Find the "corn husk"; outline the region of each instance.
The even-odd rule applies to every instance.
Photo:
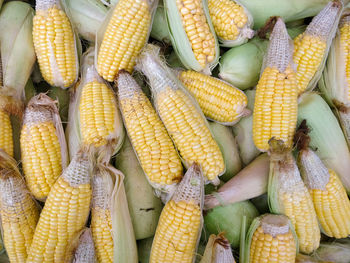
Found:
[[[237,142],[240,156],[242,161],[244,165],[247,165],[261,153],[256,147],[253,140],[252,130],[253,122],[253,116],[251,115],[242,118],[236,125],[232,127],[235,138]],[[246,90],[245,93],[248,99],[248,103],[247,108],[253,112],[254,107],[255,95],[255,90]]]
[[[258,210],[260,214],[268,213],[270,212],[268,202],[268,197],[267,193],[266,193],[251,199],[250,200],[252,203]]]
[[[94,63],[94,49],[90,47],[85,53],[83,59],[83,64],[81,68],[82,75],[79,83],[75,87],[72,92],[70,100],[68,118],[68,123],[66,131],[66,136],[68,144],[70,154],[72,157],[83,141],[83,137],[81,129],[80,116],[80,112],[79,108],[82,90],[86,84],[90,82],[95,80],[101,83],[104,83],[107,87],[111,89],[108,83],[103,80],[98,74],[95,68]],[[121,115],[118,108],[117,100],[115,97],[115,106],[116,110],[115,115],[115,131],[106,138],[107,142],[106,144],[98,147],[98,148],[102,154],[106,155],[106,160],[117,152],[121,148],[124,138],[125,133],[122,120]]]
[[[155,13],[152,26],[151,33],[150,32],[151,37],[159,41],[166,43],[167,45],[171,45],[170,35],[169,35],[165,13],[163,1],[159,1],[159,3],[155,12]]]
[[[77,246],[74,250],[73,259],[72,258],[72,263],[96,263],[95,252],[94,244],[93,240],[91,230],[90,228],[85,228],[79,235]]]
[[[324,263],[322,262],[317,260],[310,256],[309,256],[299,253],[296,258],[295,263]]]
[[[321,243],[319,248],[316,251],[312,257],[316,259],[324,262],[324,263],[328,262],[341,263],[346,263],[350,262],[350,240],[348,239],[339,239],[333,242]]]
[[[232,252],[231,247],[229,242],[225,237],[224,233],[221,233],[217,235],[212,234],[210,236],[202,258],[200,262],[201,263],[235,263]]]
[[[257,228],[261,226],[265,234],[274,237],[280,234],[284,234],[292,232],[295,242],[295,254],[299,253],[298,252],[298,239],[296,235],[293,227],[288,217],[281,215],[265,214],[261,216],[254,219],[249,228],[246,236],[244,240],[245,242],[241,245],[245,247],[244,248],[240,256],[240,262],[247,263],[251,262],[250,259],[250,249],[253,235]]]
[[[25,86],[24,92],[25,96],[25,104],[28,104],[29,100],[36,95],[36,90],[34,86],[33,82],[31,78],[29,78]]]
[[[162,202],[153,193],[153,189],[149,184],[135,154],[129,139],[130,138],[126,137],[123,146],[118,154],[117,153],[115,164],[117,169],[121,170],[125,175],[124,183],[127,197],[130,214],[136,239],[137,240],[148,238],[154,235],[162,208]]]
[[[29,4],[18,1],[14,1],[5,4],[1,9],[0,18],[0,28],[4,29],[0,31],[0,37],[1,47],[0,49],[3,74],[3,85],[6,89],[15,90],[16,96],[18,98],[24,98],[24,89],[32,71],[36,59],[33,42],[32,33],[34,10]]]
[[[235,176],[228,181],[215,192],[212,193],[205,196],[205,204],[204,209],[211,209],[221,205],[225,205],[232,204],[253,198],[261,195],[262,194],[266,193],[267,189],[269,170],[269,158],[266,154],[262,154],[242,170]]]
[[[310,0],[306,1],[294,0],[285,1],[275,0],[267,0],[263,1],[257,0],[239,0],[251,13],[254,19],[254,28],[257,29],[263,26],[266,20],[272,16],[279,16],[286,22],[293,21],[308,17],[314,16],[319,13],[324,6],[330,1],[328,0]]]
[[[223,54],[220,59],[219,70],[219,77],[237,87],[243,90],[254,87],[258,82],[262,65],[262,62],[268,46],[268,41],[259,38],[259,37],[255,37],[247,43],[240,46],[232,48]],[[293,38],[300,34],[305,30],[305,26],[299,26],[288,29],[289,35]]]
[[[107,13],[108,9],[107,7],[103,5],[101,1],[97,0],[65,0],[71,16],[72,22],[77,30],[80,36],[85,39],[89,41],[94,42],[96,37],[96,33],[103,21]]]
[[[248,226],[256,216],[257,217],[259,214],[256,208],[248,201],[245,201],[216,207],[206,213],[204,220],[206,233],[211,234],[218,234],[221,232],[225,232],[225,235],[228,240],[233,248],[237,248],[239,246],[241,230],[241,223],[245,215],[247,222]]]
[[[328,168],[333,170],[337,173],[348,193],[350,193],[350,179],[349,175],[350,169],[350,153],[346,143],[346,141],[339,124],[336,118],[327,104],[321,97],[315,93],[306,93],[301,96],[298,109],[298,125],[305,119],[310,129],[309,135],[311,139],[310,143],[310,147],[316,150],[316,154],[320,157],[323,162]]]
[[[149,263],[149,261],[151,250],[153,239],[153,237],[150,237],[145,239],[139,240],[137,241],[138,255],[138,257],[139,263]]]
[[[230,127],[227,127],[218,123],[213,122],[209,122],[209,125],[215,139],[218,144],[220,149],[223,154],[223,158],[224,158],[226,170],[224,174],[219,178],[225,182],[229,180],[234,176],[240,171],[242,167],[241,160],[239,154],[237,143],[235,138]]]
[[[173,48],[183,64],[188,69],[192,69],[196,71],[202,71],[210,75],[211,70],[217,65],[220,53],[219,46],[217,39],[211,20],[209,13],[207,2],[206,0],[201,0],[204,11],[209,28],[215,39],[215,57],[213,61],[206,63],[205,67],[201,66],[195,57],[192,47],[184,28],[180,13],[176,5],[176,1],[170,0],[163,0],[165,8],[165,14],[168,26],[169,33]]]
[[[167,63],[170,67],[175,68],[185,68],[185,67],[182,63],[180,59],[178,58],[177,54],[173,51],[168,55],[167,59]]]

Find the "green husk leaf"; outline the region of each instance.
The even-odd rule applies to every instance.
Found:
[[[167,59],[167,63],[170,67],[175,68],[185,68],[185,67],[182,63],[180,59],[178,57],[176,53],[176,52],[172,51],[174,52],[171,52]]]
[[[315,259],[326,262],[346,263],[350,262],[350,240],[348,239],[340,239],[333,242],[323,243],[321,243],[319,248],[316,251],[313,256]]]
[[[205,68],[202,67],[196,59],[192,50],[192,48],[187,35],[184,29],[181,18],[180,14],[176,5],[176,1],[170,0],[164,0],[165,12],[165,16],[167,21],[169,34],[173,47],[176,53],[181,61],[187,69],[192,69],[196,71],[203,71],[206,73],[210,73],[213,68],[217,65],[219,58],[220,53],[219,46],[213,26],[210,17],[208,7],[207,0],[202,0],[202,5],[204,9],[205,14],[210,30],[215,38],[215,57],[213,61],[207,64]]]
[[[118,154],[117,153],[115,164],[117,169],[121,170],[125,175],[124,185],[125,185],[127,199],[136,239],[137,240],[148,238],[154,235],[162,208],[162,201],[153,194],[153,189],[148,182],[135,154],[128,137],[126,137],[123,146]]]
[[[138,253],[138,257],[139,263],[149,263],[150,254],[153,241],[153,237],[150,237],[150,238],[139,240],[137,242]]]
[[[322,97],[315,93],[306,93],[301,96],[298,109],[298,125],[305,119],[310,130],[309,135],[311,139],[310,146],[316,153],[327,167],[333,170],[337,173],[348,193],[350,193],[350,179],[349,175],[350,169],[350,155],[348,147],[340,126],[336,118],[327,104],[322,98]]]
[[[258,216],[258,212],[256,208],[248,201],[238,202],[238,203],[221,206],[216,207],[209,211],[207,213],[204,217],[205,229],[210,234],[218,234],[221,232],[225,232],[226,237],[231,242],[231,246],[235,248],[239,246],[239,242],[241,230],[241,223],[245,215],[247,219],[247,224],[250,224],[255,217]]]
[[[164,8],[163,1],[160,1],[157,8],[155,12],[154,18],[150,35],[151,35],[151,37],[157,40],[165,43],[171,46],[171,42],[167,25],[167,20],[166,20]]]
[[[36,95],[36,91],[33,83],[31,79],[32,78],[29,78],[25,86],[24,92],[25,94],[25,104],[27,104],[32,97]]]
[[[5,88],[16,90],[17,97],[19,98],[24,96],[24,89],[32,71],[36,58],[32,36],[32,32],[34,12],[33,8],[29,4],[18,1],[7,2],[2,8],[0,15],[0,28],[4,29],[0,31],[0,35],[1,49],[0,49],[3,74],[3,84]]]
[[[223,155],[224,161],[225,161],[226,171],[220,178],[222,180],[226,182],[234,176],[241,170],[242,166],[236,141],[232,132],[231,128],[214,122],[209,122],[210,129],[212,132],[213,136],[217,143]]]
[[[268,201],[268,197],[267,193],[266,193],[254,198],[253,198],[250,200],[253,204],[258,210],[260,214],[268,213],[270,211],[269,208]]]

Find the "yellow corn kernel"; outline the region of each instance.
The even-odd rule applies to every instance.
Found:
[[[187,36],[190,43],[195,57],[199,64],[204,68],[207,64],[211,62],[215,59],[216,53],[215,47],[216,43],[215,38],[209,27],[205,14],[202,0],[176,0],[176,5],[182,20],[182,23]]]
[[[49,193],[52,186],[60,175],[62,171],[67,165],[67,158],[61,159],[67,155],[66,144],[65,140],[60,141],[59,136],[60,129],[62,132],[61,138],[64,138],[62,126],[56,130],[56,125],[61,126],[61,123],[55,123],[55,118],[59,118],[58,111],[54,101],[44,94],[40,94],[32,99],[29,103],[25,112],[23,124],[21,131],[20,142],[23,169],[27,184],[29,189],[35,198],[42,200],[46,198]]]
[[[350,235],[350,202],[348,198],[345,190],[342,184],[337,175],[333,170],[329,170],[329,181],[326,186],[326,189],[323,190],[319,189],[309,189],[319,221],[324,232],[328,236],[338,238],[345,238]]]
[[[65,255],[66,251],[78,232],[82,230],[86,223],[90,209],[91,192],[90,177],[90,167],[88,154],[83,151],[77,154],[64,172],[57,180],[51,189],[41,213],[39,221],[34,234],[32,245],[29,252],[27,263],[56,262],[64,262]]]
[[[247,105],[247,98],[243,91],[240,90],[218,79],[204,74],[188,70],[190,71],[184,71],[179,74],[179,78],[187,89],[191,92],[196,99],[204,114],[210,119],[222,123],[228,123],[233,124],[238,121],[240,117],[248,112],[245,109]]]
[[[164,207],[161,214],[153,241],[150,258],[150,263],[161,262],[175,262],[188,263],[193,262],[195,254],[198,238],[201,228],[201,211],[200,202],[203,192],[201,180],[202,175],[198,166],[195,164],[189,168],[170,201]]]
[[[296,256],[296,249],[295,240],[293,234],[290,229],[288,224],[288,220],[285,220],[282,216],[278,215],[267,215],[263,216],[261,224],[255,231],[252,237],[250,247],[250,252],[249,262],[252,263],[274,262],[279,263],[294,263]],[[277,221],[276,223],[273,221]]]
[[[82,89],[79,105],[80,123],[80,128],[82,135],[84,144],[92,144],[97,147],[107,144],[108,137],[115,133],[117,128],[115,124],[118,112],[117,103],[114,92],[104,83],[93,80],[95,81],[88,82]]]
[[[209,11],[216,34],[222,39],[227,40],[235,40],[239,35],[241,30],[245,27],[248,22],[248,17],[243,7],[232,0],[209,0],[208,3]]]
[[[1,122],[0,129],[0,135],[1,133],[0,140],[0,149],[2,149],[8,154],[9,154],[12,158],[14,154],[13,143],[13,134],[12,127],[9,114],[4,110],[0,110],[0,124]]]
[[[58,1],[50,1],[38,0],[36,6],[36,14],[33,19],[33,38],[34,46],[41,72],[43,77],[50,85],[62,87],[69,87],[74,83],[77,78],[78,70],[78,61],[74,35],[71,24],[66,14],[59,6]]]
[[[11,262],[25,263],[28,255],[37,222],[39,218],[39,210],[28,190],[22,177],[18,171],[16,161],[11,158],[1,150],[0,157],[0,209],[3,239],[7,254]]]
[[[341,20],[339,28],[340,36],[340,44],[343,51],[343,54],[345,62],[345,74],[347,86],[347,94],[345,94],[346,98],[346,100],[350,101],[350,50],[350,40],[349,42],[350,36],[350,16],[346,16]]]
[[[99,50],[97,64],[97,71],[107,81],[113,81],[119,70],[124,69],[132,73],[136,57],[147,41],[152,18],[152,7],[149,0],[139,0],[135,1],[131,0],[119,0],[115,7],[113,14],[110,20],[105,33]]]
[[[151,184],[155,187],[167,192],[172,185],[177,183],[181,180],[183,171],[181,161],[169,136],[164,126],[149,100],[133,78],[126,72],[120,72],[118,79],[118,95],[120,103],[120,107],[130,139],[140,161],[142,167]]]

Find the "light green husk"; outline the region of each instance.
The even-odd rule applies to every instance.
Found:
[[[206,73],[210,74],[211,70],[217,65],[219,58],[220,53],[219,46],[209,13],[208,7],[207,0],[201,0],[202,4],[210,30],[215,38],[215,57],[213,61],[209,63],[203,68],[196,59],[192,50],[192,48],[187,35],[183,26],[181,16],[174,0],[164,0],[165,14],[168,26],[169,33],[173,48],[183,64],[188,69],[192,69],[196,71],[202,71]]]
[[[70,17],[72,20],[72,22],[81,37],[89,41],[94,42],[95,40],[96,31],[98,30],[102,23],[107,13],[108,8],[103,5],[101,1],[97,0],[65,0],[65,1],[70,13]]]
[[[174,51],[170,53],[167,59],[167,62],[170,67],[175,68],[185,68],[185,67],[182,63],[180,59],[179,59],[177,55]]]
[[[248,263],[251,261],[249,260],[250,254],[250,248],[253,236],[258,227],[261,225],[262,221],[263,220],[267,218],[267,215],[272,220],[271,216],[276,217],[280,217],[283,221],[283,219],[288,221],[289,228],[292,233],[293,234],[296,246],[297,254],[298,252],[298,239],[295,232],[293,227],[288,217],[281,215],[265,214],[263,215],[258,217],[254,219],[249,228],[246,236],[244,240],[244,244],[241,245],[244,246],[243,251],[244,252],[240,255],[243,257],[243,260],[240,259],[240,262],[244,263]]]
[[[225,232],[226,237],[230,242],[232,247],[237,248],[239,245],[241,229],[241,222],[244,216],[246,216],[248,225],[252,222],[253,219],[259,215],[257,209],[248,201],[244,201],[238,203],[221,206],[216,207],[208,212],[204,217],[205,229],[208,234],[218,234],[221,232]]]
[[[153,241],[153,237],[150,237],[150,238],[139,240],[137,242],[138,253],[138,257],[139,263],[149,263],[150,254]]]
[[[324,6],[330,1],[328,0],[309,0],[305,1],[297,0],[263,0],[265,1],[257,0],[239,0],[251,13],[254,19],[254,28],[257,29],[263,26],[267,19],[273,16],[279,16],[286,22],[297,20],[308,17],[314,16],[319,13]]]
[[[69,105],[70,95],[69,90],[66,89],[62,89],[58,87],[53,87],[52,85],[48,91],[48,96],[55,100],[58,100],[59,112],[62,122],[65,126],[66,122],[67,124],[68,118]]]
[[[219,178],[226,182],[239,172],[241,170],[242,166],[236,141],[232,132],[231,128],[214,122],[209,122],[210,129],[223,155],[224,160],[226,168],[226,172]]]
[[[328,168],[333,170],[337,173],[348,193],[350,193],[350,155],[348,147],[340,126],[336,118],[327,104],[317,93],[306,93],[301,96],[298,109],[298,126],[305,118],[310,129],[309,137],[311,138],[310,147],[315,150],[316,154],[320,157],[322,161]]]
[[[155,12],[154,18],[150,35],[151,35],[151,37],[157,40],[165,43],[171,46],[171,42],[169,33],[167,25],[167,20],[166,20],[164,8],[163,1],[160,1],[157,8]]]
[[[235,262],[233,256],[230,244],[228,240],[226,238],[224,233],[221,233],[217,235],[211,234],[208,241],[202,258],[200,262],[201,263],[233,263]]]
[[[260,151],[256,147],[253,140],[252,131],[253,119],[253,115],[249,115],[251,116],[244,117],[234,126],[232,127],[235,138],[237,142],[240,156],[242,161],[244,165],[247,165],[259,155]],[[253,111],[254,107],[255,95],[255,90],[246,90],[245,93],[248,99],[248,103],[247,108]]]
[[[263,40],[258,37],[255,37],[247,43],[237,47],[232,48],[226,52],[221,57],[219,65],[219,77],[222,79],[243,90],[254,87],[258,82],[260,75],[263,59],[268,46],[268,40]],[[305,26],[300,26],[293,28],[287,30],[290,35],[292,39],[305,30]]]
[[[348,239],[339,239],[335,242],[321,243],[319,248],[316,251],[313,256],[315,259],[326,262],[345,263],[346,263],[350,262],[350,240]]]
[[[128,137],[126,137],[123,146],[118,154],[117,153],[115,164],[117,169],[121,170],[125,175],[124,185],[125,185],[127,199],[136,239],[138,240],[148,238],[154,235],[162,208],[162,202],[153,193],[153,189],[148,182],[144,173],[138,161]]]
[[[32,36],[32,32],[34,12],[33,8],[29,4],[19,1],[7,2],[2,8],[0,15],[0,39],[1,47],[0,49],[3,74],[3,84],[6,89],[11,89],[16,90],[16,95],[18,99],[24,97],[24,89],[33,68],[36,59]]]

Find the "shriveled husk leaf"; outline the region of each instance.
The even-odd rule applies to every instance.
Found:
[[[95,263],[96,261],[94,244],[92,236],[91,229],[89,228],[85,228],[77,234],[75,240],[72,241],[68,250],[66,254],[66,262],[79,263]]]
[[[176,1],[170,0],[163,0],[165,8],[165,16],[167,21],[169,34],[173,47],[176,53],[181,61],[187,69],[192,69],[196,71],[202,71],[210,75],[212,69],[214,69],[218,62],[220,53],[219,46],[213,25],[210,18],[207,0],[202,0],[202,5],[206,18],[207,23],[212,34],[215,40],[215,57],[212,62],[207,62],[204,68],[197,60],[192,49],[191,44],[184,28],[180,12],[177,7]]]
[[[211,209],[223,205],[233,204],[239,202],[253,198],[261,195],[266,193],[267,189],[269,170],[269,158],[266,154],[262,154],[256,158],[256,159],[243,169],[236,175],[219,188],[217,192],[214,192],[205,196],[205,204],[204,209]]]
[[[350,179],[349,175],[350,171],[350,152],[340,126],[336,118],[327,104],[322,98],[322,97],[315,93],[305,93],[300,98],[298,110],[298,125],[305,119],[310,130],[309,135],[311,139],[310,144],[311,149],[315,149],[317,154],[328,168],[333,170],[337,173],[348,193],[350,192]]]
[[[259,37],[255,37],[247,43],[237,47],[234,47],[227,51],[222,55],[220,59],[219,70],[219,77],[226,81],[243,90],[254,87],[258,82],[260,75],[262,64],[262,62],[268,46],[268,41],[259,38]],[[287,29],[292,39],[304,31],[306,26],[298,26],[294,28]]]
[[[36,59],[32,35],[34,11],[30,5],[26,3],[18,1],[7,2],[2,8],[0,15],[0,36],[1,47],[0,49],[3,74],[3,85],[6,90],[11,89],[16,91],[16,96],[18,99],[24,97],[24,89],[32,71]]]
[[[244,239],[244,244],[240,244],[244,247],[240,256],[244,258],[239,262],[246,263],[252,262],[250,260],[250,249],[252,241],[252,238],[257,228],[261,226],[264,230],[264,223],[266,226],[264,231],[270,232],[276,232],[276,234],[282,233],[280,234],[291,232],[293,235],[295,241],[296,253],[297,255],[298,251],[298,239],[296,235],[295,231],[289,219],[285,215],[264,214],[254,219],[249,228],[245,238]],[[270,235],[272,234],[267,234]]]
[[[241,227],[241,223],[245,215],[247,222],[248,226],[256,216],[257,217],[259,214],[256,208],[248,201],[241,202],[230,204],[222,206],[218,206],[207,212],[204,218],[205,229],[207,233],[212,234],[219,234],[220,232],[224,232],[232,247],[237,248],[240,242]]]
[[[241,160],[239,154],[238,148],[235,137],[232,132],[231,128],[215,122],[209,122],[209,125],[215,140],[218,144],[223,156],[225,162],[226,170],[224,174],[219,178],[226,182],[234,176],[241,170],[242,166]]]
[[[235,138],[237,142],[240,156],[242,161],[244,165],[247,165],[261,153],[256,147],[253,140],[252,130],[253,122],[253,116],[251,115],[242,118],[236,125],[232,127]],[[254,107],[255,95],[255,90],[246,90],[245,93],[248,99],[248,103],[247,108],[253,112]]]
[[[229,242],[226,238],[224,233],[221,233],[217,235],[212,234],[210,236],[202,258],[200,262],[201,263],[235,263],[232,252],[231,247]]]
[[[124,182],[130,214],[136,239],[137,240],[148,238],[154,236],[162,208],[162,201],[153,194],[153,189],[148,182],[135,154],[129,139],[130,138],[126,137],[123,146],[118,154],[117,153],[115,164],[116,168],[122,171],[125,176]]]
[[[80,80],[71,91],[68,116],[68,123],[66,131],[66,136],[71,158],[78,149],[81,143],[83,143],[83,137],[81,129],[80,110],[79,108],[83,87],[90,82],[95,81],[102,83],[108,88],[112,89],[109,84],[100,77],[97,72],[94,65],[94,59],[95,55],[93,46],[84,53],[82,60],[81,73],[81,78]],[[125,133],[121,116],[120,114],[116,97],[114,97],[115,109],[115,118],[114,122],[115,131],[106,137],[106,144],[97,147],[100,153],[105,155],[106,159],[110,159],[106,156],[111,156],[118,152],[122,145],[124,140]]]
[[[266,20],[272,16],[279,16],[286,22],[297,20],[308,17],[314,16],[319,13],[324,6],[330,1],[328,0],[310,0],[306,1],[294,0],[285,1],[275,0],[267,0],[263,1],[257,0],[239,0],[251,13],[254,19],[254,28],[257,29],[263,26]]]
[[[108,8],[102,4],[102,2],[98,0],[65,0],[66,3],[71,15],[71,21],[75,26],[80,36],[85,39],[89,41],[94,42],[96,38],[96,33],[103,21],[108,11]]]
[[[345,239],[339,239],[333,242],[321,243],[319,248],[316,251],[312,257],[316,259],[325,262],[343,263],[347,263],[350,262],[350,242],[349,238]]]
[[[150,32],[151,37],[159,41],[161,41],[167,44],[167,45],[171,45],[171,42],[167,24],[167,21],[165,15],[164,5],[162,0],[160,0],[156,10],[155,13],[152,26],[151,33]]]
[[[153,239],[153,237],[150,237],[145,239],[139,240],[137,241],[138,255],[138,259],[140,263],[149,263],[149,261],[151,250]]]

